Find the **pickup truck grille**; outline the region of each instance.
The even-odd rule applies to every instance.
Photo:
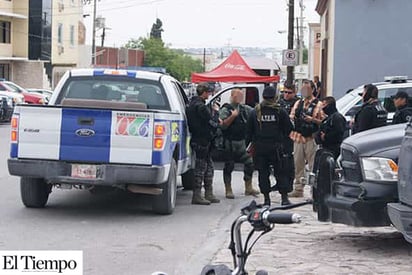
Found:
[[[344,176],[347,181],[357,182],[361,182],[362,180],[362,174],[359,162],[359,159],[356,154],[351,151],[344,148],[342,148],[342,162],[343,166]]]

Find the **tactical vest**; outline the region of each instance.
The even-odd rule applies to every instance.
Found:
[[[295,97],[293,100],[287,101],[283,98],[282,97],[279,101],[279,103],[281,107],[282,108],[290,115],[292,107],[293,107],[297,100]]]
[[[298,105],[297,109],[295,113],[295,127],[296,131],[300,133],[304,137],[311,137],[314,133],[318,131],[318,127],[319,126],[314,123],[310,122],[309,123],[304,121],[304,119],[305,115],[309,116],[313,116],[315,108],[318,104],[319,100],[315,98],[310,103],[306,110],[305,108],[304,110],[304,101],[305,100],[301,99]]]
[[[247,114],[245,109],[243,106],[239,105],[239,114],[227,129],[223,130],[223,135],[226,139],[236,141],[244,140],[246,136],[246,135]],[[225,107],[230,111],[234,110],[233,106],[229,104],[226,104],[222,107]]]
[[[265,106],[261,106],[260,104],[256,106],[257,111],[257,115],[258,125],[256,136],[257,138],[257,142],[282,142],[282,138],[283,138],[281,130],[279,126],[279,113],[277,109],[272,108]]]
[[[376,116],[374,119],[374,126],[373,128],[385,126],[387,124],[387,120],[388,114],[386,110],[379,101],[378,101],[371,104],[375,109],[375,112]]]

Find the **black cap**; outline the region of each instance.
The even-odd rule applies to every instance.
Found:
[[[204,82],[203,83],[199,83],[197,86],[196,90],[198,95],[200,95],[204,93],[205,92],[211,92],[212,90],[209,84],[210,83]]]
[[[408,100],[409,98],[408,94],[404,91],[398,91],[394,97],[393,97],[394,99],[403,98]]]
[[[263,98],[274,98],[276,95],[276,89],[274,87],[270,86],[266,87],[265,87],[263,91],[263,95],[262,93]]]

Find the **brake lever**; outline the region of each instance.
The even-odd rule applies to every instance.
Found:
[[[299,207],[310,204],[313,204],[313,200],[311,199],[307,199],[306,201],[298,203],[286,205],[273,207],[269,209],[269,211],[280,210],[287,210]]]
[[[242,216],[243,215],[247,215],[253,211],[259,208],[262,208],[262,206],[258,205],[255,200],[252,200],[249,205],[246,206],[241,209]]]

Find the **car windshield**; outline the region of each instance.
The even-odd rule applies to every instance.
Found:
[[[338,110],[341,110],[348,106],[355,98],[362,98],[357,94],[363,91],[360,89],[356,89],[345,95],[336,101],[336,106]]]
[[[91,77],[74,77],[68,80],[61,91],[56,103],[60,104],[63,99],[79,99],[98,100],[116,102],[131,102],[144,103],[147,107],[147,109],[170,110],[169,104],[163,88],[159,82],[150,80],[137,79],[128,77],[116,76],[95,76]]]

